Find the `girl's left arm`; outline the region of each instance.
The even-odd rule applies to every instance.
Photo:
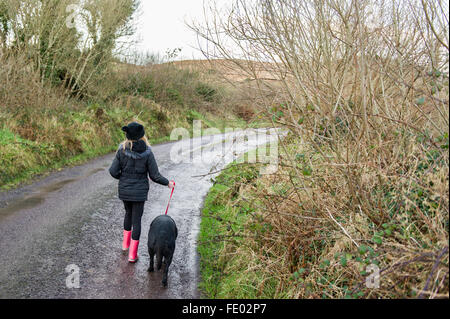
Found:
[[[150,154],[148,158],[148,164],[147,162],[148,167],[147,167],[150,178],[153,182],[166,186],[169,185],[169,181],[164,177],[160,174],[154,155],[151,151]]]

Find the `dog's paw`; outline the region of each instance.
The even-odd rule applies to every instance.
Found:
[[[165,282],[163,279],[162,283],[163,287],[167,287],[167,279]]]
[[[146,270],[149,272],[153,272],[154,270],[154,268],[152,267],[150,267]]]

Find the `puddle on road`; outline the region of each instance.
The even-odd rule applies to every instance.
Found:
[[[30,209],[39,205],[43,203],[45,199],[48,194],[59,190],[68,184],[90,176],[101,171],[105,171],[105,168],[96,168],[91,170],[86,174],[77,178],[72,178],[59,181],[52,183],[52,184],[40,187],[30,195],[17,199],[6,204],[6,206],[0,209],[0,218],[5,217],[21,210]]]
[[[104,168],[98,168],[94,169],[88,172],[84,177],[87,177],[92,175],[98,172],[103,171],[106,169]]]
[[[37,194],[39,195],[34,195],[14,202],[10,204],[5,207],[0,209],[0,217],[4,217],[21,210],[25,209],[29,209],[34,207],[40,204],[44,201],[44,195],[43,195]]]
[[[68,179],[66,180],[60,181],[44,187],[40,188],[39,190],[41,194],[45,194],[56,191],[60,189],[65,185],[77,180],[79,179]]]

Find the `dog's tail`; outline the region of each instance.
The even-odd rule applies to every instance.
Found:
[[[162,261],[163,255],[161,249],[158,249],[156,252],[156,259],[157,265],[157,269],[160,270],[162,266]]]

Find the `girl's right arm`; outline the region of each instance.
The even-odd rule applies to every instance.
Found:
[[[120,178],[121,172],[119,157],[119,153],[120,149],[116,152],[116,155],[109,170],[110,173],[113,178],[118,179]]]

